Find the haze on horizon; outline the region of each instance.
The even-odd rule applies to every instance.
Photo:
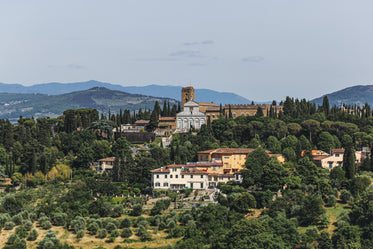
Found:
[[[60,1],[37,0],[33,1],[0,1],[0,82],[28,85],[51,82],[78,82],[90,79],[127,86],[142,86],[152,84],[186,86],[232,92],[256,101],[280,100],[288,96],[311,99],[349,86],[373,84],[372,60],[373,56],[373,35],[371,31],[373,2],[368,0],[355,1],[343,0],[315,0],[311,1],[297,0],[248,0],[226,1],[207,0],[173,1],[169,0],[149,1],[113,0],[109,1],[87,0],[74,1],[70,0]]]

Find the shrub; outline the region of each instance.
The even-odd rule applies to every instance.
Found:
[[[134,226],[137,227],[141,224],[140,223],[145,221],[147,225],[147,223],[146,218],[142,216],[139,216],[135,222]]]
[[[99,225],[95,222],[94,222],[90,224],[89,225],[87,229],[89,232],[89,234],[93,235],[97,235],[96,234],[99,229]]]
[[[97,236],[95,237],[100,238],[105,238],[107,235],[107,230],[105,229],[99,229],[97,233]]]
[[[111,222],[107,224],[106,227],[105,227],[108,232],[109,233],[113,232],[112,231],[117,229],[117,226],[113,223]]]
[[[17,214],[12,217],[12,221],[17,225],[18,225],[22,224],[23,218],[21,214]]]
[[[76,235],[77,233],[77,239],[80,239],[84,237],[85,231],[84,230],[81,230],[77,231]]]
[[[114,206],[112,213],[112,215],[110,216],[115,217],[119,217],[123,214],[124,208],[123,210],[123,206],[119,205],[115,205],[117,206]]]
[[[41,228],[42,227],[43,229],[47,229],[51,228],[52,225],[49,218],[47,216],[43,215],[42,214],[38,220],[38,222]]]
[[[27,240],[32,241],[36,240],[38,236],[38,232],[34,229],[32,230],[31,230],[28,237],[27,236]]]
[[[149,231],[147,231],[145,227],[141,226],[140,225],[137,231],[137,234],[140,238],[141,241],[146,241],[151,240],[151,233],[150,235]]]
[[[60,246],[60,242],[58,238],[56,236],[55,232],[52,230],[48,230],[48,231],[43,239],[39,243],[39,247],[37,248],[44,249],[57,248]]]
[[[161,199],[163,200],[158,200],[155,204],[153,208],[151,210],[150,214],[153,216],[159,214],[161,214],[161,211],[168,209],[169,205],[170,207],[171,199]]]
[[[7,244],[11,244],[11,245],[16,243],[16,242],[20,240],[19,236],[17,234],[13,234],[11,235],[10,235],[8,239]]]
[[[15,224],[15,223],[11,221],[7,221],[4,225],[4,229],[6,230],[10,230],[14,228]]]
[[[125,238],[129,238],[133,234],[131,229],[127,227],[123,228],[123,229],[121,233],[121,237]]]
[[[64,226],[66,223],[67,214],[65,213],[55,213],[53,216],[52,221],[55,226]]]
[[[33,224],[30,220],[26,219],[24,221],[23,219],[22,225],[27,229],[25,230],[30,231],[32,229],[33,225]]]
[[[334,207],[335,206],[337,201],[335,196],[334,195],[330,195],[327,200],[326,202],[326,206],[330,207]]]
[[[110,243],[111,242],[115,241],[115,240],[119,235],[119,231],[117,229],[113,229],[115,230],[112,230],[108,238],[109,238]]]
[[[74,220],[71,221],[71,227],[74,231],[76,233],[80,230],[85,230],[86,224],[86,222],[84,218],[80,216],[76,216]]]
[[[345,189],[342,189],[340,193],[340,198],[342,201],[342,202],[346,203],[351,202],[353,198],[352,199],[352,194],[350,193],[351,192]]]
[[[9,214],[7,213],[1,213],[0,216],[0,226],[3,227],[4,227],[5,224],[8,220],[9,222],[11,218]]]
[[[178,238],[184,236],[185,230],[185,228],[180,226],[175,226],[177,227],[172,228],[169,233],[167,237],[170,238]]]
[[[119,227],[122,228],[129,228],[131,225],[131,220],[127,217],[121,220],[120,225]]]
[[[140,204],[135,204],[133,207],[131,214],[133,216],[140,216],[142,213],[142,205]]]
[[[43,222],[41,226],[44,230],[50,229],[52,226],[51,222],[48,220],[47,220]]]
[[[26,238],[28,234],[28,230],[23,226],[20,226],[16,228],[15,233],[21,238]]]

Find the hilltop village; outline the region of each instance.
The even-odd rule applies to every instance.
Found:
[[[69,109],[57,118],[20,117],[15,124],[5,119],[0,119],[0,248],[60,248],[64,249],[83,248],[161,248],[165,249],[200,248],[321,248],[372,248],[373,211],[373,163],[371,149],[373,145],[373,120],[371,107],[331,107],[326,96],[319,106],[310,102],[288,97],[278,104],[257,105],[253,103],[242,105],[223,105],[197,101],[193,87],[184,87],[181,93],[181,103],[177,105],[155,102],[153,109],[131,112],[126,109],[116,113],[100,113],[95,109]]]

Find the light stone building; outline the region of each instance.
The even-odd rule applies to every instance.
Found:
[[[222,162],[197,162],[195,163],[188,163],[184,165],[180,165],[176,164],[169,165],[150,171],[152,175],[152,189],[163,189],[180,190],[186,188],[190,188],[203,190],[212,189],[217,187],[218,183],[226,183],[229,181],[234,181],[239,182],[242,180],[241,176],[239,172],[233,174],[215,173],[209,173],[208,168],[217,167],[222,167]]]
[[[191,100],[184,104],[184,110],[176,115],[177,129],[182,130],[188,130],[192,128],[196,129],[200,129],[202,125],[206,123],[206,115],[203,113],[199,111],[199,105],[196,101]]]

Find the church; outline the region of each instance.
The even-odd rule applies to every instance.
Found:
[[[194,101],[194,89],[191,87],[187,87],[182,89],[182,112],[176,114],[176,118],[177,128],[179,130],[186,131],[191,129],[192,128],[196,129],[200,129],[202,125],[206,123],[206,114],[200,111],[199,109],[199,105],[198,103]]]

